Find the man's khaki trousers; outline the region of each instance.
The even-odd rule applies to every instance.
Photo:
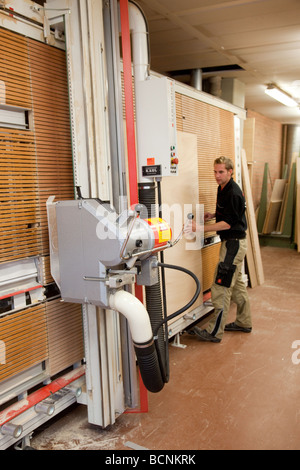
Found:
[[[214,312],[207,328],[208,332],[217,338],[222,339],[229,309],[232,300],[237,306],[237,310],[235,323],[239,326],[247,328],[252,328],[250,305],[246,286],[242,279],[242,272],[243,262],[247,249],[247,239],[235,240],[225,240],[221,242],[219,261],[215,271],[213,284],[211,288],[211,298],[214,308]]]

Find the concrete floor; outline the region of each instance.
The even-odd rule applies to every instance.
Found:
[[[148,394],[149,412],[142,414],[124,414],[118,418],[115,424],[103,430],[87,422],[86,406],[78,405],[34,435],[31,445],[36,449],[59,450],[65,449],[112,450],[128,450],[136,445],[152,450],[198,450],[237,449],[300,450],[300,363],[300,319],[300,255],[297,251],[283,248],[264,247],[261,249],[266,283],[249,291],[253,318],[253,332],[249,334],[226,332],[221,343],[201,343],[195,337],[184,333],[180,341],[187,346],[184,350],[170,346],[170,381],[159,394]],[[234,321],[235,309],[232,305],[228,321]]]

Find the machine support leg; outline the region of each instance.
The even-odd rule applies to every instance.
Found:
[[[184,349],[188,346],[185,345],[180,343],[180,333],[177,333],[174,338],[174,340],[172,344],[172,346]]]

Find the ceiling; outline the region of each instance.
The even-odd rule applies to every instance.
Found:
[[[145,13],[149,28],[151,59],[151,69],[190,84],[190,70],[201,68],[203,83],[207,82],[209,77],[234,78],[245,84],[245,107],[283,123],[300,124],[300,108],[290,108],[274,100],[264,93],[267,84],[274,83],[294,97],[300,104],[300,0],[135,0]]]

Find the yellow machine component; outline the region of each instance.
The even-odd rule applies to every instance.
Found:
[[[162,219],[157,217],[158,218],[153,218],[145,219],[147,223],[148,223],[154,234],[155,240],[154,248],[160,247],[164,245],[170,241],[172,237],[172,231],[170,227],[167,223],[167,222]]]

